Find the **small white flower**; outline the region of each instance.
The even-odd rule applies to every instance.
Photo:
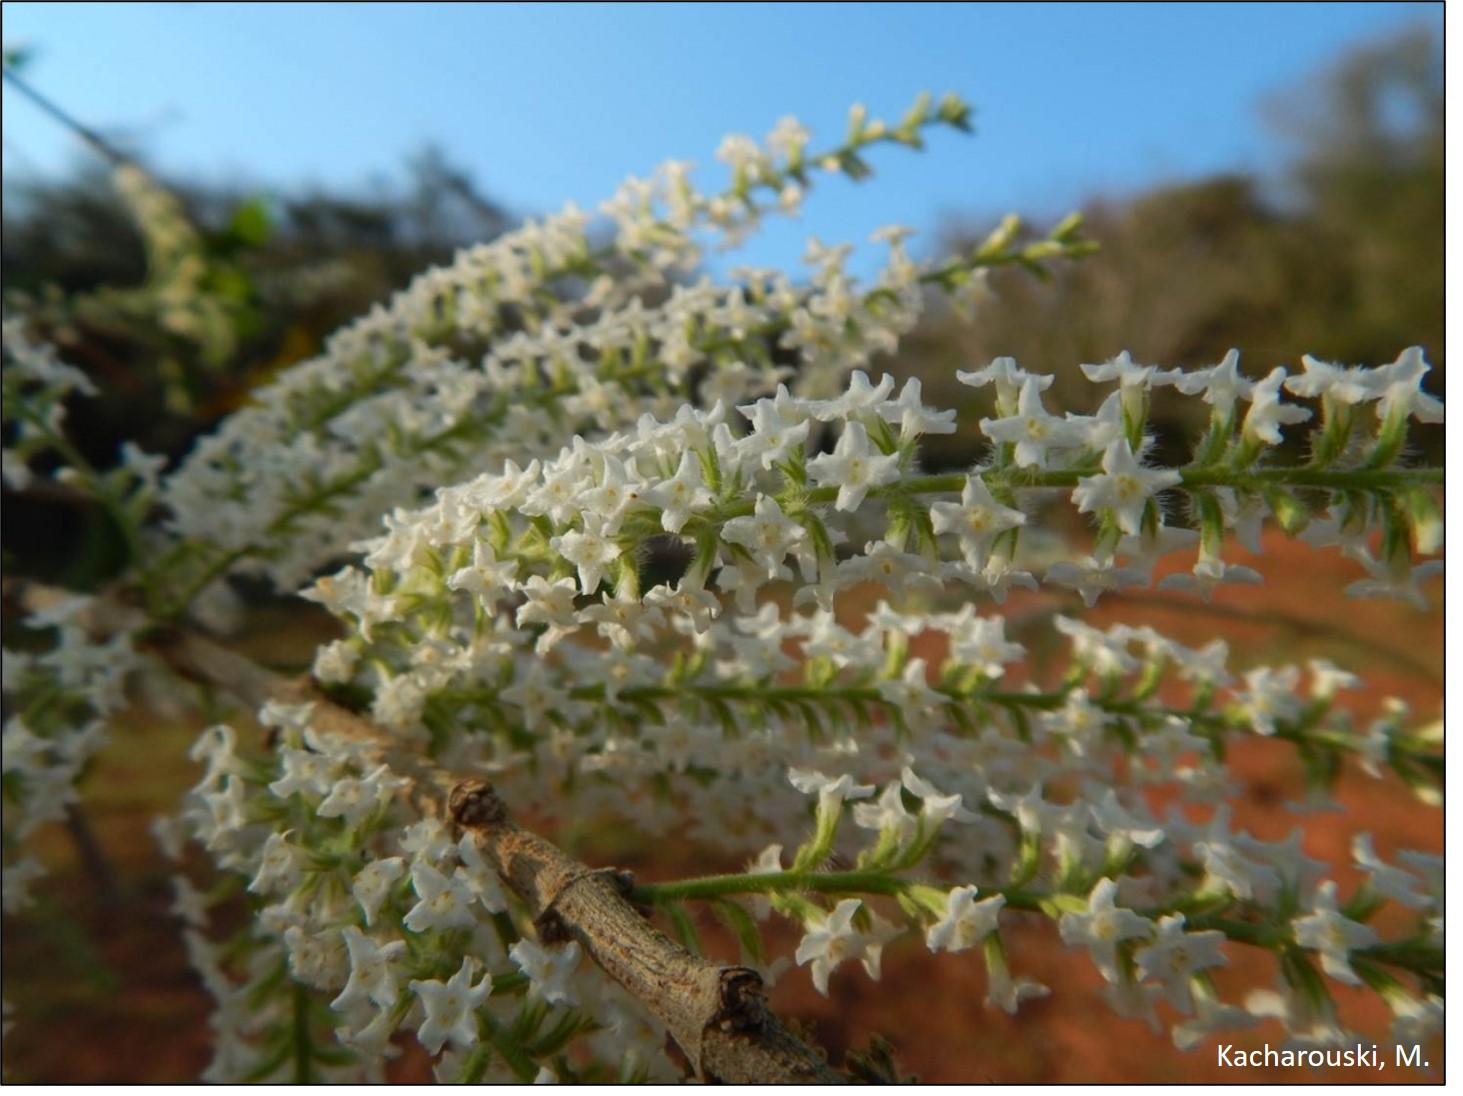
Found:
[[[927,947],[933,952],[966,950],[977,946],[998,927],[999,914],[1006,901],[1004,895],[998,894],[977,902],[978,887],[973,886],[953,888],[948,894],[945,915],[928,929],[926,935]]]
[[[479,539],[474,542],[474,557],[472,566],[457,570],[447,581],[447,588],[474,594],[478,603],[489,616],[495,615],[498,601],[513,589],[519,563],[512,559],[499,561],[493,548],[485,541]]]
[[[667,532],[678,533],[694,513],[709,506],[713,496],[705,487],[699,458],[693,451],[687,450],[682,454],[676,475],[645,492],[645,501],[662,509],[661,525]]]
[[[1149,501],[1159,491],[1178,485],[1183,479],[1178,471],[1141,468],[1125,438],[1110,444],[1104,454],[1103,475],[1082,478],[1071,494],[1081,513],[1109,510],[1113,512],[1120,527],[1125,533],[1136,535],[1141,531],[1144,512]]]
[[[395,1005],[399,990],[393,962],[406,952],[406,941],[397,940],[381,945],[369,938],[357,926],[346,926],[343,934],[350,960],[351,972],[349,980],[342,991],[330,1004],[333,1009],[342,1012],[357,1004],[369,1001],[381,1009],[390,1009]]]
[[[900,424],[901,438],[912,439],[923,434],[950,434],[956,431],[955,410],[935,411],[921,404],[921,380],[917,377],[912,377],[907,380],[898,398],[878,405],[878,413],[888,422]]]
[[[1298,718],[1302,710],[1302,702],[1297,693],[1299,681],[1299,668],[1292,666],[1278,668],[1261,666],[1247,672],[1244,676],[1247,689],[1236,696],[1242,711],[1249,718],[1253,730],[1259,735],[1270,736],[1277,732],[1277,723],[1293,721]]]
[[[871,797],[875,791],[875,786],[856,785],[852,777],[846,774],[834,779],[814,770],[800,770],[795,768],[789,770],[789,779],[795,788],[805,794],[819,794],[819,814],[839,811],[845,799],[862,799]]]
[[[1202,398],[1214,407],[1214,415],[1222,419],[1232,414],[1238,398],[1250,399],[1254,385],[1238,371],[1239,351],[1231,349],[1219,364],[1190,373],[1180,373],[1173,375],[1172,382],[1179,391],[1187,395],[1202,394]]]
[[[522,939],[509,949],[509,956],[530,980],[530,993],[540,997],[549,1004],[573,1005],[576,1001],[569,981],[581,960],[581,950],[578,942],[570,941],[555,950],[547,949],[528,939]]]
[[[489,913],[501,913],[509,908],[496,871],[487,861],[474,836],[469,833],[464,835],[458,843],[459,857],[463,863],[454,874],[465,882],[470,891]]]
[[[753,515],[733,518],[724,523],[721,533],[723,541],[748,549],[754,561],[764,569],[768,579],[775,579],[781,574],[787,553],[806,536],[805,530],[798,524],[786,518],[777,502],[768,495],[757,499]]]
[[[409,986],[418,996],[425,1008],[425,1018],[418,1030],[418,1039],[429,1053],[436,1055],[449,1040],[455,1048],[465,1050],[477,1043],[479,1035],[476,1011],[491,993],[493,980],[486,974],[476,986],[470,985],[476,962],[470,957],[464,957],[460,969],[445,984],[438,980],[413,980]]]
[[[1243,431],[1246,438],[1255,439],[1269,445],[1278,445],[1282,441],[1280,430],[1281,425],[1305,422],[1311,418],[1311,413],[1308,409],[1279,403],[1279,389],[1285,378],[1284,367],[1277,367],[1263,380],[1255,384],[1250,395],[1251,406],[1244,420]]]
[[[972,371],[956,371],[956,378],[960,383],[974,387],[982,387],[993,382],[996,388],[996,408],[998,415],[1009,416],[1015,414],[1024,385],[1029,381],[1035,384],[1038,393],[1049,388],[1055,379],[1052,375],[1030,374],[1020,369],[1013,357],[996,357],[984,368]]]
[[[621,550],[613,539],[613,534],[606,529],[608,518],[598,514],[586,512],[583,516],[583,529],[572,530],[550,539],[550,545],[567,561],[575,564],[578,572],[581,592],[592,593],[597,590],[609,566],[621,556]]]
[[[992,441],[1015,444],[1014,458],[1018,466],[1044,468],[1048,465],[1049,453],[1052,449],[1077,446],[1082,443],[1081,431],[1071,423],[1047,412],[1042,405],[1040,394],[1043,387],[1034,376],[1025,376],[1014,413],[1001,418],[980,420],[980,428]]]
[[[901,782],[904,788],[922,801],[920,818],[928,831],[932,831],[951,819],[963,822],[977,821],[979,816],[964,808],[961,794],[943,795],[934,785],[918,776],[909,765],[901,769]]]
[[[1444,560],[1429,560],[1414,566],[1403,551],[1388,561],[1377,561],[1368,554],[1361,557],[1361,562],[1372,577],[1349,584],[1343,592],[1345,596],[1353,598],[1370,597],[1382,597],[1406,601],[1421,610],[1429,608],[1429,600],[1419,587],[1420,582],[1444,571]]]
[[[854,823],[862,828],[891,833],[901,843],[913,836],[917,824],[915,816],[909,814],[902,804],[902,785],[898,781],[890,783],[876,801],[869,803],[859,803],[853,807]]]
[[[739,407],[739,411],[751,421],[754,430],[740,443],[744,454],[756,458],[764,470],[771,470],[777,461],[784,460],[808,438],[810,423],[799,407],[786,392],[785,386],[780,386],[777,399],[762,399],[753,404]]]
[[[1141,978],[1157,980],[1170,1004],[1186,1015],[1193,1013],[1192,978],[1197,972],[1214,967],[1226,965],[1228,960],[1221,949],[1226,937],[1219,931],[1186,932],[1183,914],[1162,917],[1157,923],[1154,942],[1134,951],[1134,960]]]
[[[854,926],[853,919],[861,904],[860,898],[843,899],[832,912],[811,922],[795,954],[796,963],[801,966],[812,962],[812,980],[818,991],[827,997],[829,975],[843,960],[860,959],[871,978],[879,978],[880,954],[884,943],[880,933],[864,933]]]
[[[811,409],[814,417],[823,422],[833,422],[841,419],[852,420],[876,413],[877,409],[888,397],[895,385],[894,377],[884,374],[877,386],[871,385],[867,375],[861,370],[854,370],[850,377],[847,390],[844,394],[833,399],[821,401]]]
[[[959,504],[938,501],[929,508],[933,530],[938,533],[956,532],[967,562],[978,571],[986,566],[991,545],[1002,532],[1027,524],[1024,512],[1003,505],[996,501],[980,476],[973,474],[968,477]]]
[[[403,919],[403,924],[412,931],[419,933],[435,929],[470,928],[477,922],[471,908],[473,896],[465,879],[458,877],[449,878],[430,864],[419,859],[412,865],[412,883],[419,900]]]
[[[1421,909],[1432,905],[1432,898],[1413,889],[1419,881],[1411,873],[1383,862],[1375,851],[1371,833],[1355,835],[1351,848],[1352,857],[1358,867],[1369,873],[1369,885],[1375,892],[1412,909]]]
[[[1215,588],[1222,584],[1241,584],[1256,585],[1264,583],[1261,574],[1253,569],[1239,565],[1232,565],[1215,556],[1201,554],[1191,573],[1177,573],[1166,576],[1158,582],[1158,589],[1174,589],[1199,593],[1206,601],[1210,599]]]
[[[322,817],[342,817],[350,827],[358,826],[376,810],[387,803],[395,792],[407,784],[407,780],[392,775],[388,766],[384,764],[360,779],[344,777],[336,781],[328,796],[321,802],[316,813]]]
[[[824,454],[807,461],[807,472],[819,486],[837,485],[839,489],[834,508],[841,511],[852,511],[858,508],[871,488],[890,483],[899,478],[898,458],[895,454],[884,455],[871,446],[866,429],[861,422],[852,421],[847,424],[832,454]]]
[[[299,882],[305,857],[305,851],[289,842],[289,833],[273,833],[266,841],[260,855],[260,865],[253,879],[247,888],[251,893],[263,895],[287,892]]]
[[[988,979],[986,1003],[1000,1008],[1010,1016],[1017,1012],[1022,1001],[1044,997],[1050,994],[1050,988],[1033,980],[1023,977],[1013,979],[1003,951],[998,949],[986,953]]]
[[[1148,937],[1152,931],[1152,924],[1139,914],[1114,904],[1118,886],[1111,878],[1103,878],[1089,895],[1087,912],[1062,914],[1059,924],[1060,935],[1066,944],[1088,946],[1094,961],[1109,982],[1117,982],[1120,978],[1116,952],[1117,945],[1124,940]]]
[[[1421,347],[1412,347],[1402,352],[1394,363],[1375,370],[1373,374],[1375,388],[1379,393],[1378,414],[1385,419],[1412,417],[1423,423],[1442,423],[1444,419],[1444,405],[1440,400],[1422,391],[1422,380],[1431,367],[1425,360]]]
[[[364,912],[367,926],[372,926],[392,886],[405,873],[405,862],[400,856],[387,859],[371,861],[355,875],[352,884],[352,893]]]
[[[1362,981],[1349,964],[1350,952],[1374,945],[1379,939],[1375,929],[1345,917],[1337,910],[1336,881],[1326,880],[1317,890],[1310,914],[1291,921],[1298,946],[1319,951],[1322,969],[1333,978],[1350,985],[1361,985]]]

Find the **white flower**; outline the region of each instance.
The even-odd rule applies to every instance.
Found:
[[[811,408],[813,416],[822,422],[831,422],[841,419],[852,420],[875,413],[878,407],[887,399],[895,384],[894,377],[884,374],[877,386],[871,385],[868,376],[861,370],[854,370],[850,377],[847,392],[833,399],[821,401]]]
[[[754,559],[765,571],[768,579],[776,579],[783,570],[783,562],[789,550],[806,536],[805,530],[798,524],[786,518],[777,502],[769,496],[758,497],[753,515],[733,518],[724,523],[721,534],[723,540],[747,549]]]
[[[1263,578],[1256,570],[1239,565],[1231,565],[1216,556],[1201,554],[1191,573],[1177,573],[1166,576],[1158,582],[1158,589],[1173,589],[1196,592],[1209,601],[1215,587],[1221,584],[1262,584]]]
[[[807,461],[807,471],[819,486],[837,484],[839,489],[834,508],[841,511],[852,511],[858,508],[871,488],[890,483],[899,478],[898,458],[895,454],[884,455],[871,447],[866,429],[862,423],[854,421],[848,423],[832,454],[824,454]]]
[[[494,550],[486,541],[479,539],[474,542],[474,558],[472,566],[458,570],[447,581],[447,588],[476,594],[478,603],[489,616],[495,615],[498,600],[513,588],[519,565],[516,560],[498,561]]]
[[[273,833],[267,839],[261,852],[259,868],[247,889],[252,893],[264,895],[289,891],[299,882],[306,855],[303,850],[289,842],[289,833]]]
[[[911,439],[923,434],[947,434],[956,432],[955,410],[934,411],[921,404],[921,380],[917,377],[910,377],[897,399],[880,404],[878,408],[879,413],[886,421],[899,423],[902,438]]]
[[[1035,377],[1027,376],[1023,382],[1015,413],[1001,418],[980,420],[980,428],[992,441],[1015,444],[1014,459],[1019,467],[1047,467],[1049,451],[1055,448],[1069,447],[1082,444],[1081,431],[1072,424],[1047,412],[1042,405],[1040,394],[1042,387]]]
[[[449,878],[426,861],[418,860],[412,865],[412,884],[420,901],[403,917],[403,924],[412,931],[419,933],[434,929],[470,928],[477,922],[470,907],[473,897],[465,879],[457,877]]]
[[[1157,371],[1154,366],[1140,366],[1133,362],[1129,353],[1126,349],[1104,364],[1081,364],[1080,368],[1089,381],[1096,383],[1118,380],[1122,388],[1146,389],[1154,383],[1154,376]]]
[[[1214,406],[1214,416],[1226,419],[1233,411],[1238,398],[1250,399],[1254,385],[1238,371],[1239,351],[1231,349],[1220,363],[1215,366],[1189,373],[1176,374],[1173,378],[1173,384],[1181,392],[1187,395],[1202,393],[1202,399]]]
[[[969,565],[978,570],[985,567],[991,544],[999,534],[1026,523],[1026,515],[1022,512],[1005,506],[996,501],[980,476],[973,474],[968,477],[959,504],[938,501],[930,507],[931,522],[935,533],[955,532],[959,538],[962,550]]]
[[[5,721],[3,729],[3,748],[0,753],[3,758],[0,768],[5,773],[17,772],[33,777],[46,767],[46,758],[53,746],[48,740],[33,733],[20,715],[15,715]]]
[[[367,926],[373,925],[392,886],[405,873],[405,862],[400,856],[387,859],[371,861],[356,874],[352,883],[352,893],[364,912]]]
[[[1425,360],[1421,347],[1412,347],[1402,352],[1394,363],[1378,368],[1372,375],[1375,388],[1379,393],[1378,414],[1385,419],[1412,417],[1423,423],[1442,423],[1444,419],[1444,406],[1440,400],[1422,391],[1421,387],[1422,379],[1431,367]]]
[[[1099,510],[1112,510],[1120,527],[1126,533],[1136,535],[1141,530],[1144,511],[1149,501],[1157,492],[1180,483],[1183,478],[1178,471],[1141,468],[1125,438],[1109,445],[1104,455],[1102,475],[1082,478],[1071,494],[1081,513],[1092,513]]]
[[[897,709],[907,725],[911,727],[928,727],[940,719],[942,710],[949,702],[949,697],[939,693],[929,687],[927,683],[927,666],[923,659],[912,659],[906,666],[899,679],[881,681],[875,687],[884,702]]]
[[[712,495],[704,485],[700,461],[694,451],[687,450],[682,455],[676,475],[645,492],[645,501],[662,508],[661,527],[668,532],[679,533],[694,512],[704,509],[712,503]]]
[[[495,869],[487,862],[474,836],[470,833],[463,835],[458,844],[458,851],[462,864],[453,875],[465,881],[469,890],[489,913],[500,913],[508,910],[507,901]]]
[[[457,973],[445,984],[438,980],[413,980],[409,987],[419,996],[427,1015],[418,1030],[418,1039],[426,1050],[435,1056],[449,1040],[457,1049],[468,1049],[479,1041],[478,1022],[475,1010],[480,1007],[492,991],[492,978],[485,975],[477,986],[470,985],[476,961],[466,955]]]
[[[1288,1035],[1287,1046],[1313,1047],[1340,1046],[1352,1041],[1352,1037],[1339,1023],[1330,998],[1296,990],[1282,981],[1280,990],[1253,990],[1245,997],[1245,1009],[1256,1021],[1267,1018],[1279,1019]]]
[[[566,577],[550,582],[537,574],[527,580],[522,588],[527,600],[518,610],[515,619],[520,627],[536,624],[547,625],[547,631],[537,640],[536,649],[539,654],[545,654],[564,636],[572,633],[578,626],[574,602],[578,591],[573,578]]]
[[[1297,945],[1319,952],[1322,969],[1333,978],[1350,985],[1361,985],[1362,981],[1350,966],[1349,958],[1350,952],[1374,945],[1379,939],[1375,929],[1345,917],[1337,910],[1336,881],[1326,880],[1317,890],[1310,914],[1293,920],[1292,925]]]
[[[1006,901],[1004,895],[998,894],[977,902],[978,887],[972,886],[953,888],[948,894],[945,915],[928,929],[926,935],[927,946],[932,952],[945,951],[961,951],[977,946],[998,927],[999,914]]]
[[[1324,397],[1343,405],[1357,405],[1375,396],[1374,387],[1366,371],[1360,368],[1337,366],[1305,354],[1301,360],[1305,370],[1304,375],[1285,378],[1284,387],[1293,394],[1307,398]]]
[[[853,898],[840,901],[834,911],[822,918],[811,922],[795,954],[797,965],[804,965],[812,961],[812,980],[819,992],[827,996],[829,975],[842,961],[860,958],[871,978],[879,977],[879,959],[883,941],[875,934],[861,932],[853,924],[853,919],[861,904],[861,899]]]
[[[1268,445],[1278,445],[1281,441],[1280,425],[1304,422],[1312,418],[1309,409],[1279,403],[1279,389],[1285,378],[1284,367],[1277,367],[1263,380],[1255,384],[1250,395],[1251,406],[1244,420],[1243,431],[1246,438],[1259,440]]]
[[[742,440],[741,445],[745,454],[756,458],[764,470],[771,470],[777,461],[786,459],[796,446],[800,448],[809,435],[810,423],[781,385],[776,399],[761,399],[754,404],[738,407],[739,411],[752,422],[753,432]]]
[[[783,849],[781,844],[768,845],[753,861],[747,863],[746,874],[781,873],[784,869],[781,861]],[[755,916],[760,920],[766,920],[772,912],[772,905],[770,899],[764,895],[756,894],[751,897],[751,902]]]
[[[29,906],[33,899],[29,889],[32,883],[46,874],[46,867],[35,856],[24,856],[0,868],[0,903],[7,914],[16,913]]]
[[[863,799],[874,795],[875,786],[855,785],[852,777],[846,774],[835,779],[830,778],[819,772],[811,770],[800,770],[795,768],[789,770],[789,779],[795,788],[805,794],[819,794],[819,815],[839,811],[845,799]]]
[[[1247,690],[1235,696],[1244,715],[1248,717],[1255,732],[1268,737],[1277,733],[1277,722],[1289,722],[1298,718],[1302,710],[1302,702],[1297,693],[1299,681],[1299,668],[1292,666],[1279,668],[1260,666],[1244,674]]]
[[[1383,597],[1406,601],[1421,610],[1429,608],[1428,599],[1419,586],[1420,582],[1444,571],[1444,560],[1429,560],[1413,567],[1404,551],[1387,561],[1379,561],[1366,554],[1359,559],[1372,577],[1349,584],[1343,592],[1346,597]]]
[[[1152,924],[1134,911],[1114,905],[1118,885],[1111,878],[1103,878],[1089,895],[1087,911],[1082,913],[1063,912],[1059,924],[1060,935],[1066,944],[1088,946],[1098,968],[1111,983],[1120,980],[1116,951],[1117,945],[1124,940],[1147,937],[1152,933]]]
[[[1194,1012],[1191,986],[1193,975],[1202,970],[1228,964],[1222,948],[1226,936],[1220,931],[1185,932],[1183,914],[1164,916],[1157,922],[1155,939],[1152,943],[1135,951],[1134,960],[1141,978],[1158,980],[1169,1003],[1186,1015]]]
[[[1000,1008],[1009,1015],[1014,1015],[1023,1000],[1040,998],[1050,995],[1050,988],[1035,981],[1024,977],[1013,979],[1003,951],[997,948],[986,952],[988,979],[986,1003]]]
[[[875,802],[856,804],[853,809],[854,823],[862,828],[893,834],[897,841],[902,843],[914,834],[917,820],[905,810],[902,800],[902,785],[896,781],[887,785],[884,792]]]
[[[1391,1033],[1392,1039],[1399,1047],[1423,1043],[1430,1039],[1444,1034],[1445,1004],[1443,997],[1431,994],[1419,999],[1399,989],[1395,992],[1385,995],[1393,1014]]]
[[[1172,1036],[1175,1047],[1181,1050],[1191,1050],[1212,1033],[1236,1030],[1255,1026],[1260,1023],[1260,1017],[1251,1009],[1244,1009],[1222,1003],[1203,980],[1190,983],[1193,1003],[1196,1011],[1195,1017],[1175,1025]]]
[[[1374,849],[1372,834],[1368,833],[1355,835],[1351,848],[1352,857],[1358,867],[1369,873],[1369,886],[1377,893],[1412,909],[1426,908],[1433,903],[1427,895],[1419,893],[1414,889],[1418,881],[1411,873],[1381,861]]]
[[[357,926],[346,926],[343,934],[350,959],[351,975],[343,990],[331,1003],[331,1008],[342,1012],[359,1003],[369,1001],[382,1009],[390,1009],[395,1005],[399,991],[393,962],[406,952],[405,940],[394,940],[382,946],[366,936]]]
[[[607,568],[621,556],[621,550],[606,530],[607,518],[599,514],[587,512],[583,514],[583,530],[572,530],[550,539],[550,545],[566,560],[576,565],[582,593],[593,593],[598,589]]]
[[[415,858],[436,863],[455,852],[456,842],[442,820],[434,816],[429,816],[407,827],[400,839],[400,848]]]
[[[978,821],[978,816],[964,808],[961,794],[942,795],[934,785],[918,776],[909,765],[901,769],[901,781],[905,789],[921,800],[921,819],[928,831],[932,831],[951,819],[963,822]]]
[[[346,777],[337,780],[327,797],[321,802],[316,813],[322,817],[343,817],[349,827],[357,826],[388,801],[395,792],[407,784],[406,779],[392,776],[387,765],[383,764],[361,779]]]
[[[1099,559],[1089,556],[1077,561],[1060,561],[1049,566],[1045,575],[1046,581],[1074,588],[1090,609],[1102,593],[1148,584],[1148,575],[1136,568],[1118,566],[1115,558]]]
[[[981,387],[994,382],[996,389],[996,407],[998,414],[1009,416],[1016,413],[1018,402],[1025,384],[1029,381],[1035,385],[1039,393],[1050,387],[1055,378],[1051,375],[1030,374],[1020,369],[1013,357],[995,357],[989,365],[979,370],[956,372],[956,378],[960,383],[974,387]]]
[[[549,950],[528,939],[523,939],[509,948],[509,956],[530,980],[530,993],[538,996],[548,1003],[571,1005],[575,1003],[570,980],[579,963],[581,955],[580,944],[571,940],[560,948]]]

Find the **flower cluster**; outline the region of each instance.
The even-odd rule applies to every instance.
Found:
[[[215,1057],[205,1079],[248,1077],[260,1080],[298,1076],[303,1053],[316,1080],[379,1079],[384,1062],[400,1052],[391,1041],[397,1031],[410,1031],[430,1054],[441,1056],[437,1074],[444,1080],[527,1082],[577,1036],[610,1029],[641,1070],[665,1069],[656,1034],[611,983],[584,970],[577,944],[542,946],[513,919],[501,884],[470,836],[453,834],[441,820],[414,807],[410,781],[376,759],[376,748],[312,725],[312,705],[269,704],[259,715],[280,743],[268,760],[240,751],[234,729],[220,724],[204,732],[192,754],[204,770],[178,817],[158,822],[164,847],[181,856],[183,839],[197,841],[252,898],[255,919],[228,942],[211,936],[210,908],[225,895],[200,893],[181,875],[176,910],[185,921],[189,956],[218,1007],[214,1017]],[[521,1045],[511,1059],[493,1053],[491,1032],[514,1030]]]
[[[267,750],[244,749],[231,725],[211,726],[193,750],[203,775],[159,836],[175,855],[186,837],[205,848],[220,876],[202,891],[180,873],[177,906],[193,961],[216,1002],[214,1080],[377,1078],[403,1035],[414,1037],[449,1081],[673,1077],[660,1028],[572,944],[553,943],[490,867],[476,836],[448,826],[427,770],[488,773],[515,811],[620,822],[750,859],[746,871],[637,888],[694,945],[692,903],[704,901],[736,931],[749,963],[770,968],[758,921],[776,913],[802,927],[792,958],[823,993],[855,964],[877,979],[888,943],[907,932],[936,953],[981,951],[988,1004],[1010,1011],[1050,990],[1010,967],[1005,940],[1013,916],[1048,919],[1054,938],[1089,956],[1116,1011],[1169,1027],[1176,1046],[1275,1018],[1304,1046],[1345,1041],[1327,983],[1370,987],[1392,1008],[1397,1036],[1414,1043],[1441,1017],[1441,868],[1435,858],[1402,849],[1389,861],[1358,837],[1350,893],[1299,842],[1259,840],[1234,822],[1225,750],[1244,737],[1297,753],[1322,804],[1345,763],[1402,776],[1428,804],[1441,799],[1439,736],[1396,701],[1364,725],[1337,701],[1360,680],[1330,662],[1233,668],[1222,640],[1191,648],[1148,628],[1049,616],[1066,673],[1049,675],[1028,652],[1033,634],[998,608],[1016,591],[1069,591],[1071,607],[1152,582],[1160,560],[1179,552],[1190,566],[1159,584],[1203,593],[1263,576],[1225,556],[1233,542],[1255,551],[1267,523],[1318,548],[1336,547],[1365,572],[1346,592],[1428,604],[1422,582],[1440,567],[1439,471],[1403,463],[1409,423],[1442,420],[1419,348],[1375,369],[1304,361],[1244,373],[1236,353],[1199,370],[1139,365],[1126,354],[1081,368],[1096,389],[1088,414],[1049,407],[1051,379],[1001,357],[956,379],[995,397],[984,418],[926,405],[918,377],[899,382],[873,368],[918,321],[928,293],[965,294],[985,267],[1081,253],[1074,222],[1023,250],[1009,224],[973,254],[942,265],[913,262],[898,228],[880,234],[890,259],[872,286],[854,282],[845,247],[810,246],[808,280],[745,269],[728,285],[688,280],[708,233],[735,240],[770,214],[794,210],[819,172],[867,175],[864,150],[883,141],[917,146],[929,125],[966,125],[963,104],[921,99],[897,126],[855,112],[845,143],[821,153],[790,119],[761,143],[730,137],[717,153],[732,173],[725,193],[701,195],[680,163],[626,186],[600,209],[612,228],[602,246],[577,208],[465,252],[331,340],[324,355],[284,373],[166,477],[141,453],[102,476],[65,442],[60,400],[89,383],[6,321],[6,482],[31,487],[43,452],[116,515],[135,557],[126,582],[145,620],[221,622],[232,575],[253,570],[331,611],[342,629],[313,659],[314,681],[376,729],[369,739],[342,732],[307,704],[266,703]],[[133,660],[128,633],[88,631],[79,599],[31,614],[37,650],[6,655],[5,784],[7,909],[32,872],[17,843],[64,808]],[[1147,415],[1156,388],[1208,405],[1208,427],[1183,464],[1159,466]],[[1241,947],[1270,952],[1281,975],[1276,987],[1226,1001],[1213,974]],[[936,475],[920,468],[921,439],[963,431],[984,443],[977,465]],[[230,940],[219,939],[211,908],[228,900],[248,902],[253,919]],[[1056,533],[1076,520],[1093,531],[1075,548]]]
[[[86,628],[91,599],[75,595],[35,608],[26,618],[27,630],[37,646],[4,651],[3,664],[7,715],[3,727],[3,781],[5,808],[4,911],[12,914],[30,905],[30,886],[45,871],[40,861],[24,852],[22,843],[42,825],[65,818],[78,796],[76,783],[85,765],[106,740],[108,716],[125,705],[124,680],[139,665],[130,633],[118,632],[102,642],[95,641]]]

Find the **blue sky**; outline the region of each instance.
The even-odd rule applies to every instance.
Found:
[[[976,137],[940,132],[923,155],[882,149],[874,161],[879,176],[859,187],[836,183],[811,197],[801,220],[748,247],[738,258],[783,265],[795,262],[808,235],[860,242],[884,222],[916,225],[927,242],[952,215],[986,219],[1009,210],[1042,217],[1063,213],[1093,194],[1114,194],[1220,170],[1274,171],[1285,150],[1263,123],[1260,105],[1277,92],[1301,93],[1345,49],[1410,24],[1443,25],[1442,3],[1196,4],[543,4],[61,4],[6,2],[4,44],[34,46],[30,80],[76,117],[102,131],[131,137],[163,172],[219,181],[363,188],[371,175],[399,178],[404,160],[432,140],[475,176],[481,190],[523,215],[599,202],[624,178],[671,158],[693,160],[707,185],[721,178],[712,153],[728,131],[762,137],[781,115],[794,114],[815,130],[815,147],[841,136],[849,104],[864,101],[876,116],[896,118],[920,90],[956,90],[976,107]],[[7,87],[3,95],[5,177],[59,173],[80,154],[76,140]]]

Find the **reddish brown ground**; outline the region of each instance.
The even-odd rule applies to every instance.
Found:
[[[43,842],[53,873],[39,888],[42,904],[29,917],[6,919],[3,943],[4,996],[15,1008],[14,1027],[3,1043],[8,1081],[177,1083],[195,1079],[208,1059],[207,1000],[185,963],[178,925],[169,915],[168,870],[146,829],[152,815],[168,808],[194,776],[183,757],[192,732],[153,726],[119,733],[90,776],[86,816],[117,877],[117,894],[109,898],[82,869],[74,844],[58,826]],[[775,1007],[810,1026],[835,1058],[880,1031],[895,1044],[904,1067],[928,1082],[1064,1083],[1264,1082],[1355,1083],[1441,1080],[1444,1048],[1427,1048],[1435,1072],[1228,1070],[1217,1067],[1213,1040],[1191,1053],[1177,1052],[1167,1037],[1115,1016],[1099,998],[1101,979],[1089,962],[1069,953],[1048,923],[1016,924],[1005,934],[1013,970],[1054,987],[1050,998],[1027,1003],[1016,1018],[983,1007],[984,976],[979,959],[964,955],[934,960],[915,938],[896,942],[885,956],[883,981],[874,984],[857,967],[835,971],[828,999],[812,991],[804,971],[787,971],[772,993]],[[1344,600],[1339,591],[1358,576],[1353,564],[1277,539],[1260,566],[1267,585],[1222,589],[1211,608],[1189,598],[1107,599],[1090,620],[1149,622],[1173,638],[1196,644],[1219,634],[1230,639],[1234,667],[1319,656],[1365,670],[1373,689],[1350,697],[1352,707],[1369,714],[1383,694],[1405,697],[1420,717],[1440,715],[1443,686],[1443,617],[1439,607],[1426,615],[1400,603]],[[1254,740],[1233,751],[1233,768],[1249,789],[1235,810],[1238,823],[1260,837],[1278,840],[1300,823],[1309,856],[1345,862],[1352,834],[1369,830],[1384,858],[1400,847],[1442,851],[1442,811],[1423,806],[1402,786],[1348,770],[1337,794],[1347,813],[1294,816],[1281,805],[1302,792],[1301,770],[1293,752],[1283,744]],[[1380,1003],[1333,983],[1344,1022],[1382,1043],[1388,1020]],[[651,862],[648,851],[618,858],[649,879],[704,872],[708,865],[690,850]],[[1219,979],[1229,998],[1274,976],[1265,956],[1239,960]],[[1279,1028],[1271,1025],[1225,1038],[1244,1048],[1279,1040]],[[294,624],[262,633],[260,643],[276,658],[282,631],[304,647],[309,640]],[[1005,611],[1020,619],[1053,607],[1047,600],[1012,598]],[[785,925],[771,943],[773,953],[790,954],[797,940]],[[1441,581],[1428,588],[1440,608]]]

